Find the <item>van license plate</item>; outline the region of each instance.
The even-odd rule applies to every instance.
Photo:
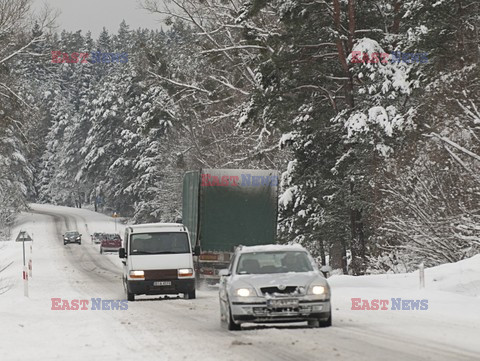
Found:
[[[171,281],[157,281],[152,285],[157,286],[171,286]]]

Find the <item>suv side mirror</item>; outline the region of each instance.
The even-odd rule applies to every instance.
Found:
[[[194,247],[194,254],[195,256],[199,256],[201,253],[201,249],[199,245],[198,245]]]
[[[221,269],[218,273],[220,277],[223,277],[230,276],[230,273],[228,269]]]
[[[125,248],[120,248],[119,251],[119,258],[123,259],[127,257],[126,256]]]

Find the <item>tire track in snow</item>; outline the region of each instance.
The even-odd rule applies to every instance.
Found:
[[[130,303],[127,311],[117,312],[101,312],[101,317],[105,318],[112,325],[112,329],[128,335],[132,342],[125,345],[127,352],[135,353],[150,350],[150,358],[166,360],[188,359],[193,355],[203,361],[210,360],[310,360],[383,360],[387,359],[402,360],[475,360],[474,355],[452,349],[426,340],[410,338],[394,332],[388,334],[375,332],[370,324],[359,326],[343,323],[333,315],[333,327],[326,329],[312,329],[296,326],[258,326],[246,327],[242,332],[228,332],[221,329],[219,322],[218,299],[216,292],[200,291],[196,300],[171,299],[153,300],[141,297],[139,301]],[[121,282],[121,270],[105,255],[101,256],[89,242],[82,242],[82,246],[70,245],[65,247],[63,254],[73,272],[69,275],[73,286],[83,293],[106,299],[124,299],[123,286]],[[42,211],[37,212],[51,217],[55,220],[58,242],[64,228],[84,227],[89,224],[82,216],[73,214],[73,212],[61,213]]]
[[[204,315],[193,312],[197,306],[195,301],[177,300],[172,298],[167,300],[154,300],[144,299],[134,303],[130,303],[128,311],[135,310],[128,314],[114,314],[120,318],[115,321],[141,343],[149,339],[148,344],[155,344],[159,336],[164,337],[165,330],[156,329],[151,321],[153,315],[158,315],[163,325],[173,329],[178,328],[186,311],[189,311],[186,324],[182,325],[183,330],[181,340],[177,337],[170,339],[171,346],[177,345],[173,348],[184,349],[186,340],[196,344],[207,335],[212,339],[224,341],[219,349],[227,350],[231,347],[234,354],[227,355],[230,360],[258,359],[265,360],[300,360],[298,352],[292,352],[288,348],[278,347],[273,351],[257,347],[251,340],[243,340],[241,333],[226,332],[220,329],[219,316],[213,322],[207,322]],[[105,299],[123,299],[123,287],[121,281],[121,270],[110,262],[106,256],[97,255],[89,244],[82,242],[82,246],[74,245],[67,245],[64,249],[64,254],[72,269],[80,271],[84,277],[90,279],[91,283],[79,282],[75,273],[69,275],[73,287],[78,289],[82,293]],[[55,223],[58,239],[61,244],[61,237],[65,230],[80,230],[79,224],[86,224],[77,220],[77,216],[64,213],[55,213],[42,210],[33,212],[53,217]],[[216,300],[214,292],[208,292],[206,298]],[[213,359],[224,359],[225,355],[222,353]],[[208,314],[212,313],[212,307],[208,307]],[[211,353],[215,354],[210,345]]]

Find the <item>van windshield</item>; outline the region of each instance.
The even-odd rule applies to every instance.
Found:
[[[130,255],[172,254],[179,254],[190,253],[190,247],[187,235],[185,232],[163,232],[159,233],[151,233],[133,234],[131,238]]]

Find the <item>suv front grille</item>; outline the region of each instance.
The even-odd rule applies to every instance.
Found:
[[[265,287],[260,289],[263,294],[272,294],[276,293],[283,294],[289,294],[294,293],[297,289],[299,287],[295,286],[288,286],[283,290],[281,290],[277,287]]]

